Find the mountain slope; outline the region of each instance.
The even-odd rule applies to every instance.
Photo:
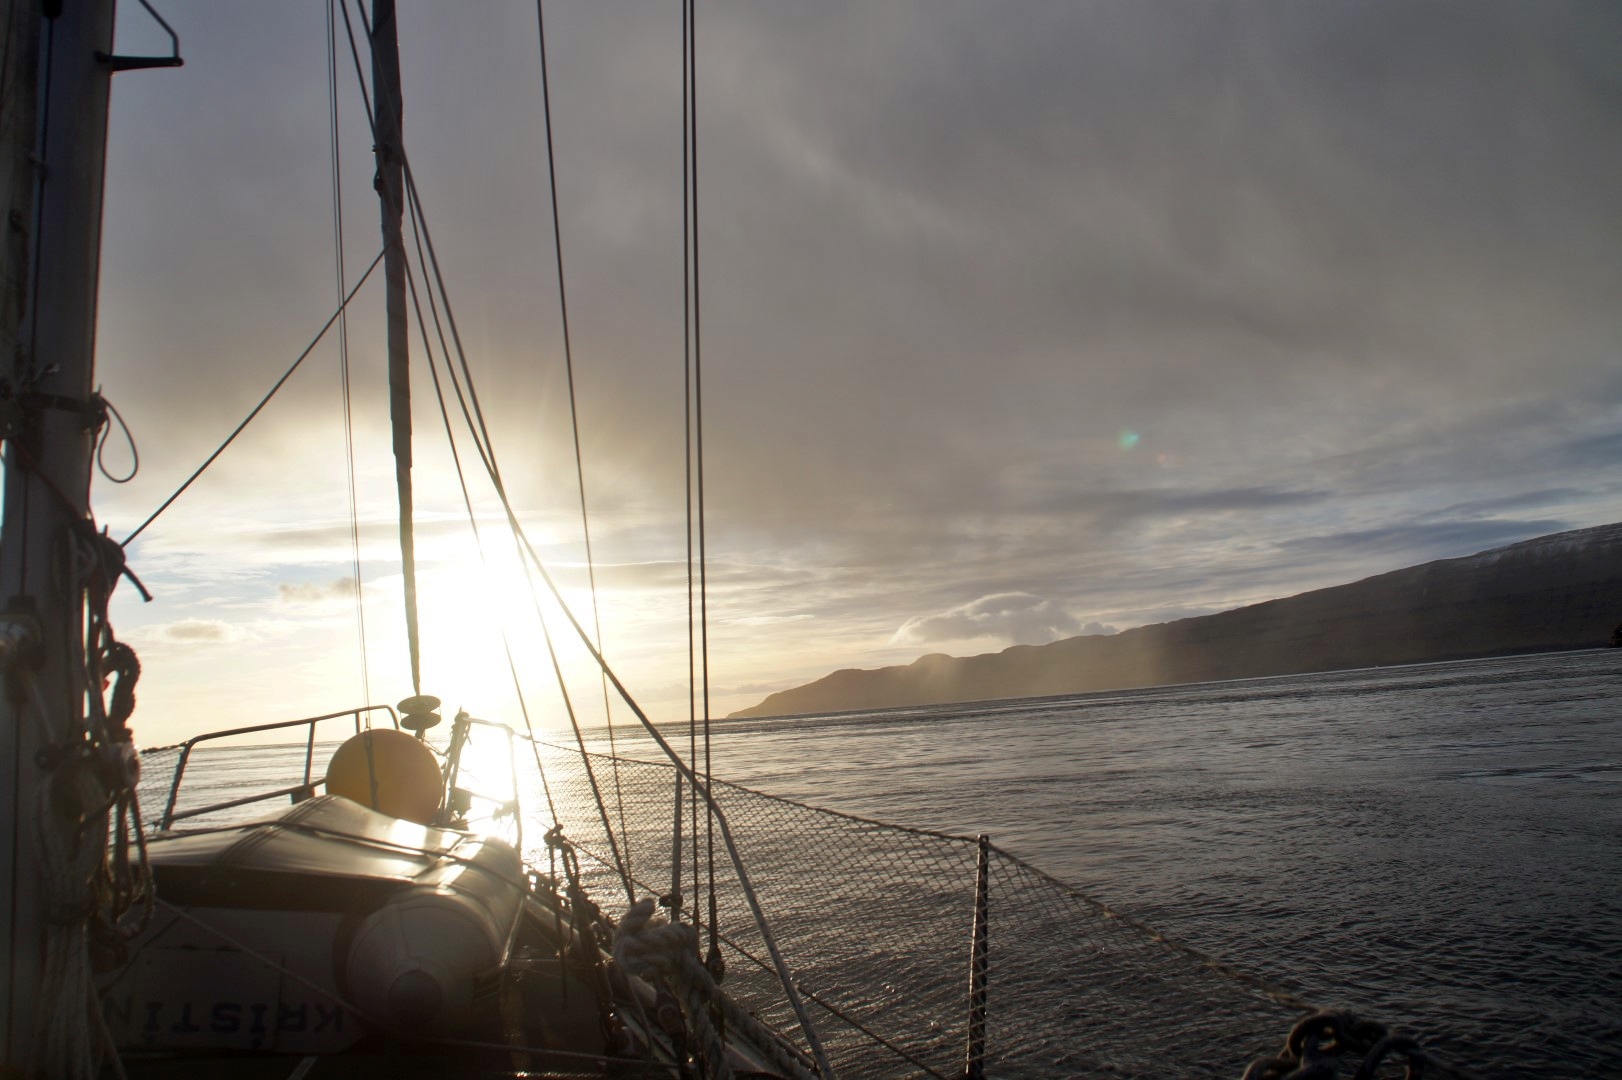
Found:
[[[957,701],[1057,694],[1605,645],[1622,615],[1622,527],[1621,523],[1545,536],[1466,557],[1436,561],[1345,584],[1210,615],[1131,629],[1112,636],[1072,637],[1041,646],[1016,646],[1000,652],[958,658],[933,653],[907,665],[868,670],[846,669],[799,687],[773,694],[757,705],[730,715],[744,717],[857,710]]]

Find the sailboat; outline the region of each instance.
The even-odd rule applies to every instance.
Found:
[[[662,757],[647,761],[560,754],[528,733],[457,712],[442,747],[426,737],[443,725],[439,702],[416,685],[404,701],[203,733],[175,747],[138,754],[131,724],[139,662],[107,618],[114,587],[143,588],[118,541],[94,523],[88,497],[95,440],[111,419],[93,378],[99,216],[109,89],[113,73],[179,65],[178,39],[168,57],[117,56],[112,47],[114,0],[8,8],[4,132],[12,179],[3,333],[18,361],[0,396],[6,463],[0,630],[0,755],[9,776],[0,851],[6,949],[0,1056],[4,1076],[605,1076],[728,1077],[1141,1075],[1190,1065],[1189,1074],[1230,1075],[1297,1020],[1283,1054],[1268,1054],[1245,1075],[1272,1078],[1346,1050],[1431,1067],[1419,1045],[1340,1013],[1315,1013],[1286,989],[1234,970],[1029,866],[979,836],[950,836],[832,813],[716,781],[679,753],[624,694]],[[402,219],[421,214],[400,132],[392,2],[375,0],[358,36],[368,57],[379,172],[390,332],[403,367],[408,267]],[[227,777],[207,799],[188,798],[214,744],[244,737],[296,738],[292,781],[244,792]],[[555,822],[535,849],[523,844],[520,765],[531,755],[543,783],[543,750],[560,803],[583,819]],[[680,869],[697,856],[699,815],[716,830],[707,907],[682,903]],[[496,795],[482,789],[467,747],[504,739],[512,782]],[[409,444],[396,424],[407,604],[412,609]],[[612,822],[593,768],[614,766],[622,810]],[[625,690],[580,623],[573,625],[609,684]],[[417,254],[421,276],[438,276],[437,258]]]

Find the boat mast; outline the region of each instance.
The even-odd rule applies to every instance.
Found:
[[[70,3],[15,0],[5,6],[8,82],[3,88],[4,156],[9,192],[0,319],[0,429],[5,436],[4,518],[0,533],[0,864],[0,1075],[29,1076],[39,1015],[44,944],[53,926],[40,817],[43,795],[63,757],[57,753],[85,730],[85,672],[76,659],[84,643],[83,601],[62,571],[70,529],[87,520],[94,416],[93,372],[104,170],[115,0],[74,0]]]
[[[401,127],[402,102],[394,0],[375,0],[372,7],[371,48],[376,134],[377,178],[384,250],[390,413],[395,458],[404,595],[413,695],[421,695],[420,665],[412,492],[412,430],[406,290],[406,260],[403,239],[404,184]]]

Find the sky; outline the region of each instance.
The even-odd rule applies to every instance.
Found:
[[[928,651],[965,655],[1202,614],[1622,516],[1622,10],[1613,3],[1519,2],[784,2],[699,0],[697,129],[711,709],[718,715],[839,668],[904,663]],[[338,306],[324,0],[267,4],[163,0],[187,66],[118,76],[113,89],[97,375],[140,445],[136,479],[95,486],[98,522],[127,535],[233,428]],[[338,338],[331,334],[235,445],[129,548],[152,604],[121,590],[113,620],[144,660],[136,729],[149,746],[214,727],[310,715],[408,695],[378,282],[361,290],[348,323],[357,511],[351,534]],[[687,718],[679,3],[555,0],[546,7],[560,223],[601,637],[608,658],[657,721]],[[565,377],[533,4],[400,2],[405,140],[513,503],[583,624],[593,626]],[[414,425],[426,691],[486,718],[520,721],[503,632],[535,726],[554,733],[566,722],[545,645],[487,482],[473,478],[486,556],[471,537],[419,347]],[[345,44],[337,79],[345,276],[351,285],[380,249],[369,134]],[[602,688],[545,604],[581,718],[600,721]],[[139,5],[125,5],[119,51],[163,51]],[[367,656],[361,663],[352,538],[357,537]],[[105,452],[114,475],[129,461],[116,437]]]

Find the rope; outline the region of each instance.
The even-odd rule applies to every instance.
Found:
[[[722,1040],[708,1014],[710,1002],[717,989],[696,958],[697,932],[692,926],[653,919],[654,901],[650,898],[633,903],[616,928],[611,954],[617,966],[653,984],[665,986],[680,1003],[686,1026],[696,1038],[704,1067],[702,1075],[719,1080],[731,1080],[733,1075]],[[680,1031],[680,1021],[658,1009],[661,1026],[673,1035]]]
[[[110,482],[121,485],[130,482],[139,472],[140,462],[137,444],[129,427],[115,406],[103,396],[98,388],[93,399],[96,403],[116,420],[130,451],[131,461],[129,471],[121,476],[114,476],[105,464],[105,451],[112,432],[111,426],[103,423],[97,442],[95,458],[98,470]]]
[[[32,710],[39,740],[39,765],[45,774],[31,815],[44,868],[43,909],[46,926],[40,957],[39,1008],[30,1057],[30,1074],[88,1080],[107,1072],[124,1077],[92,977],[92,957],[117,959],[128,943],[143,932],[152,913],[153,893],[138,800],[139,761],[127,723],[133,711],[140,664],[132,648],[116,639],[107,616],[113,589],[128,572],[122,547],[82,517],[62,532],[61,568],[66,594],[84,607],[83,632],[70,636],[70,667],[86,707],[69,711],[59,728],[32,673],[18,673],[22,711]]]
[[[35,812],[39,846],[44,860],[48,909],[55,913],[49,920],[42,950],[43,969],[38,989],[41,1006],[33,1059],[38,1074],[72,1080],[92,1080],[100,1074],[104,1055],[116,1062],[91,976],[88,922],[95,903],[92,884],[107,841],[105,815],[86,814],[81,822],[65,822],[60,801],[71,798],[83,811],[101,800],[102,788],[83,766],[57,775],[41,787]],[[65,825],[73,834],[69,843],[57,832]]]
[[[344,298],[342,303],[288,368],[240,423],[191,475],[138,526],[119,543],[126,547],[142,533],[163,513],[209,468],[256,417],[315,349],[326,333],[345,311],[382,259],[384,253],[380,251],[357,283]]]
[[[1405,1077],[1415,1080],[1422,1075],[1467,1080],[1470,1075],[1428,1053],[1412,1036],[1389,1032],[1384,1025],[1343,1011],[1320,1011],[1294,1024],[1279,1055],[1257,1060],[1246,1069],[1242,1080],[1336,1080],[1344,1066],[1353,1070],[1354,1080],[1373,1080],[1388,1059],[1405,1061]]]
[[[616,927],[612,949],[616,965],[657,987],[661,985],[681,1004],[685,1023],[703,1049],[704,1076],[724,1079],[733,1075],[720,1032],[710,1017],[712,1010],[719,1013],[726,1024],[743,1032],[752,1047],[760,1050],[777,1073],[800,1080],[808,1080],[813,1075],[776,1033],[723,994],[708,968],[697,959],[698,928],[656,918],[652,898],[634,903]],[[660,1009],[660,1021],[674,1020]]]

